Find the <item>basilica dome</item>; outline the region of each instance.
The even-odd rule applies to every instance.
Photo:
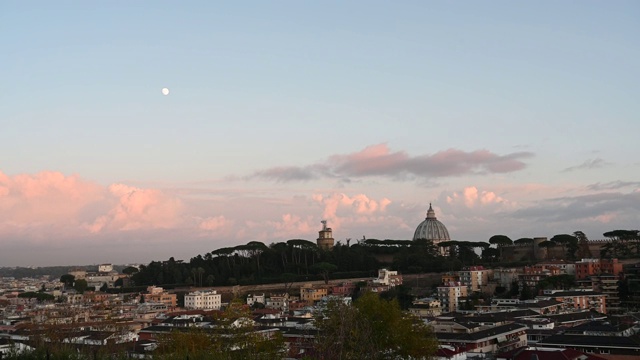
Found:
[[[413,236],[413,240],[423,240],[421,239],[431,240],[435,244],[446,241],[450,241],[450,237],[447,229],[443,223],[437,220],[435,213],[430,204],[427,214],[426,219],[418,225]]]

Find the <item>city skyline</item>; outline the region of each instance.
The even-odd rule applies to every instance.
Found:
[[[437,218],[445,224],[453,240],[486,241],[494,234],[505,234],[514,239],[583,231],[591,239],[600,239],[605,231],[640,228],[639,90],[639,5],[634,1],[562,3],[547,1],[519,4],[502,1],[487,4],[410,1],[393,4],[375,1],[212,4],[202,1],[178,4],[110,2],[106,4],[38,3],[9,2],[0,10],[0,42],[7,55],[0,62],[4,87],[0,96],[0,266],[111,263],[144,263],[171,257],[186,259],[220,248],[255,241],[270,243],[296,238],[315,240],[325,219],[337,240],[369,238],[409,240],[432,202]]]

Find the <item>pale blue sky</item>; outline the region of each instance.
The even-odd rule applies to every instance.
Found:
[[[439,212],[464,240],[512,230],[515,238],[526,235],[515,229],[501,229],[503,219],[556,197],[592,194],[591,184],[621,182],[608,187],[620,196],[637,196],[640,176],[639,144],[640,115],[640,4],[636,1],[437,2],[427,1],[348,1],[196,2],[126,1],[92,2],[68,1],[7,1],[0,3],[0,172],[12,179],[24,173],[35,178],[42,171],[60,172],[103,187],[115,183],[157,189],[181,202],[179,225],[167,227],[194,239],[189,255],[202,251],[193,230],[201,219],[224,217],[232,227],[219,242],[280,241],[275,224],[286,214],[307,218],[312,230],[293,229],[285,236],[315,238],[315,225],[326,210],[312,195],[342,193],[350,197],[365,193],[370,199],[390,198],[392,206],[365,221],[342,220],[345,238],[367,231],[370,237],[410,238],[428,203],[472,187],[508,200],[495,208],[468,207],[468,214],[452,206]],[[389,174],[358,177],[351,170],[309,182],[254,175],[267,169],[335,163],[334,155],[354,154],[378,144],[386,144],[391,152],[405,152],[413,159],[451,149],[472,152],[483,149],[500,156],[527,151],[522,169],[437,176]],[[0,225],[0,241],[45,236],[34,228],[50,222],[25,216]],[[565,230],[558,224],[547,231],[572,232],[583,226],[593,227],[593,239],[614,227],[640,226],[636,208],[624,210],[624,220],[595,225],[587,218],[578,218]],[[90,219],[63,226],[53,237],[83,237],[73,228],[95,223]],[[255,215],[225,212],[225,203],[253,204]],[[100,232],[100,238],[135,236],[123,224],[111,233]],[[93,200],[70,212],[78,218],[86,218],[86,207],[99,208]],[[215,192],[220,203],[211,204],[201,192]],[[482,233],[473,230],[473,219],[481,222]],[[19,197],[1,207],[8,213]],[[292,205],[298,197],[307,199],[307,205]],[[170,96],[161,96],[161,87],[171,88]],[[139,227],[157,230],[156,222]],[[541,188],[540,193],[527,190],[533,184]],[[172,256],[169,248],[156,256]],[[281,209],[272,206],[284,203],[290,204]]]

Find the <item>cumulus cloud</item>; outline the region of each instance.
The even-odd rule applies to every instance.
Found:
[[[200,229],[210,231],[217,231],[229,225],[231,223],[222,215],[219,216],[207,218],[200,222],[199,227]]]
[[[333,228],[340,228],[344,224],[357,222],[362,223],[380,221],[380,216],[384,216],[387,207],[391,204],[391,200],[385,197],[378,200],[373,199],[364,194],[358,194],[351,196],[338,192],[334,192],[328,195],[316,194],[312,196],[313,200],[324,207],[322,214],[323,219],[328,220]]]
[[[477,205],[500,204],[508,202],[504,198],[498,195],[494,191],[480,190],[474,186],[469,186],[458,192],[454,192],[446,196],[446,202],[449,204],[455,204],[461,202],[468,208],[472,208]]]
[[[36,174],[24,174],[12,176],[0,173],[0,236],[6,237],[12,235],[22,238],[45,238],[53,240],[65,237],[76,238],[92,233],[146,229],[167,229],[176,226],[180,220],[182,208],[181,201],[166,194],[159,190],[138,188],[120,184],[113,184],[107,187],[82,179],[76,175],[67,176],[58,172],[44,171]]]
[[[309,217],[304,218],[300,216],[287,213],[287,214],[282,215],[280,221],[269,221],[265,224],[270,228],[270,237],[283,239],[296,238],[301,236],[301,234],[307,234],[312,233],[317,226],[312,227],[313,218]]]
[[[588,159],[586,160],[581,164],[574,166],[566,168],[561,172],[570,172],[578,170],[585,170],[596,169],[604,167],[610,165],[610,163],[605,161],[601,158],[596,158],[592,159]]]
[[[340,154],[331,156],[324,162],[302,166],[275,167],[258,171],[248,178],[261,178],[278,181],[303,181],[321,178],[335,178],[348,179],[352,177],[364,177],[379,176],[393,178],[418,178],[451,177],[476,174],[491,173],[505,173],[517,171],[523,169],[526,165],[522,160],[534,155],[529,152],[519,152],[503,155],[499,155],[486,150],[479,150],[468,152],[456,149],[450,149],[428,155],[411,156],[403,151],[391,152],[386,144],[377,144],[351,154]]]
[[[34,229],[38,229],[38,238],[43,236],[41,229],[46,228],[53,232],[65,232],[78,224],[78,220],[84,213],[90,212],[93,205],[104,201],[105,196],[104,189],[99,185],[80,179],[77,175],[67,176],[58,172],[44,171],[36,174],[24,174],[13,176],[9,176],[0,172],[0,230],[4,233],[16,233],[20,234],[29,233]]]
[[[113,184],[109,186],[108,191],[115,203],[111,210],[106,214],[97,218],[93,223],[88,226],[89,230],[94,233],[106,230],[124,231],[151,228],[156,228],[167,229],[175,227],[179,221],[182,208],[182,204],[180,200],[166,195],[160,191],[155,189],[143,189],[122,184]]]

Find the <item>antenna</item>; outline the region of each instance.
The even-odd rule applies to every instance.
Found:
[[[321,222],[323,226],[323,230],[324,232],[327,228],[327,220],[321,220]]]

